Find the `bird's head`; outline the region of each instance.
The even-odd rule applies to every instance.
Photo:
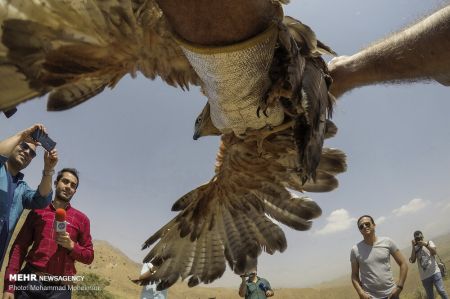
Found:
[[[200,114],[196,119],[194,128],[194,132],[193,139],[196,140],[201,137],[206,136],[219,136],[222,134],[214,125],[211,119],[210,114],[210,107],[209,103],[207,103]]]

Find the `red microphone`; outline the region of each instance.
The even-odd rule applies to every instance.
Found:
[[[58,208],[57,210],[56,208],[55,223],[55,231],[58,233],[65,233],[66,231],[67,224],[66,219],[66,212],[64,209],[60,208]]]

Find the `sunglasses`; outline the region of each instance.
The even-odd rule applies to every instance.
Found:
[[[20,148],[24,151],[28,150],[29,152],[29,156],[30,154],[31,158],[34,158],[36,156],[36,152],[25,142],[22,142],[20,145],[19,144]]]
[[[371,227],[371,223],[369,222],[366,222],[362,223],[358,226],[360,230],[364,229],[365,227],[369,228]]]

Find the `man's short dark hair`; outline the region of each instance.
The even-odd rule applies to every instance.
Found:
[[[63,173],[67,172],[72,174],[73,175],[77,178],[77,188],[79,185],[79,173],[77,169],[73,168],[64,168],[60,170],[57,175],[56,182],[57,182],[62,178],[63,174]]]
[[[366,217],[370,219],[372,224],[375,225],[375,223],[372,217],[373,216],[368,215],[364,215],[360,217],[359,217],[357,221],[357,224],[358,226],[361,219]]]
[[[420,231],[418,230],[414,232],[414,237],[423,236],[423,233]]]

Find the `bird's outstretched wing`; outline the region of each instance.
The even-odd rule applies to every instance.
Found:
[[[335,175],[346,170],[345,154],[335,149],[324,149],[317,171],[316,182],[310,180],[303,185],[302,180],[295,168],[298,162],[292,128],[268,137],[264,142],[264,152],[261,156],[255,150],[256,142],[236,138],[231,134],[222,136],[222,142],[217,159],[215,174],[212,180],[181,197],[173,206],[173,211],[179,211],[178,215],[148,239],[143,246],[144,250],[159,241],[151,250],[144,260],[153,264],[157,270],[142,283],[158,282],[158,289],[168,288],[180,278],[185,279],[189,278],[188,285],[194,286],[201,282],[208,283],[222,276],[226,267],[226,260],[234,273],[243,273],[256,265],[258,256],[263,250],[271,254],[277,251],[283,252],[287,246],[284,232],[268,216],[296,230],[306,230],[310,228],[312,219],[320,216],[321,210],[317,204],[307,197],[294,195],[289,189],[299,191],[326,192],[338,187]],[[330,125],[332,131],[336,128]]]
[[[2,0],[0,4],[1,39],[0,54],[0,111],[4,111],[32,98],[49,94],[48,110],[63,110],[73,107],[103,91],[105,87],[113,87],[126,73],[134,76],[139,71],[152,80],[158,75],[170,85],[188,88],[189,84],[199,84],[199,80],[174,38],[160,9],[153,0]]]

